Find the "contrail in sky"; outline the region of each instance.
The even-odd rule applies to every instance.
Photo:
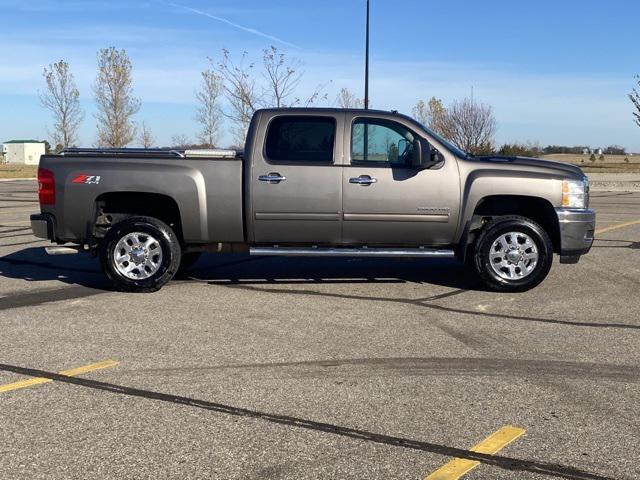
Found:
[[[217,16],[201,10],[184,5],[168,2],[161,1],[160,3],[177,8],[221,22],[238,29],[276,42],[296,48],[300,48],[297,45],[255,29],[244,26],[233,22],[225,18]]]

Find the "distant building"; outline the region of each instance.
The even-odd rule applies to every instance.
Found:
[[[592,153],[590,148],[584,148],[583,150],[583,154],[586,155],[590,154]]]
[[[39,164],[40,156],[45,154],[45,143],[37,140],[12,140],[4,143],[3,146],[4,161],[7,163],[34,165]]]
[[[603,153],[603,149],[601,148],[597,148],[599,149],[595,149],[594,152],[595,155],[602,155]]]

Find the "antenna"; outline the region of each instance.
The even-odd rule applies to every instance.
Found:
[[[370,16],[370,0],[366,0],[366,37],[365,60],[365,85],[364,106],[364,110],[368,109],[369,105],[369,30],[370,24],[369,20]]]

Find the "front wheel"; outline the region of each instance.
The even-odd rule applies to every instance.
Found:
[[[104,273],[119,289],[134,292],[152,292],[158,290],[172,279],[179,267],[181,256],[181,250],[179,242],[173,230],[163,222],[153,217],[130,217],[116,224],[108,231],[99,248],[99,254],[102,268]]]
[[[528,290],[536,286],[544,280],[550,271],[553,259],[553,248],[552,243],[548,235],[542,227],[532,220],[519,216],[497,217],[488,224],[480,235],[475,246],[474,259],[475,270],[488,288],[495,291],[512,292],[520,292]]]

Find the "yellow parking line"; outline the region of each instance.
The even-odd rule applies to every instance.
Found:
[[[492,455],[496,453],[522,435],[527,431],[523,429],[511,426],[504,426],[476,445],[470,450],[473,452]],[[473,460],[456,458],[426,477],[425,480],[456,480],[480,464],[481,462]]]
[[[601,234],[610,231],[622,228],[633,225],[640,224],[640,220],[633,220],[635,221],[631,221],[615,225],[610,226],[595,230],[595,234]]]
[[[64,371],[58,373],[61,375],[68,376],[75,376],[96,370],[112,367],[118,365],[118,362],[113,360],[104,361]],[[54,381],[47,378],[36,377],[28,380],[20,381],[4,385],[0,385],[0,393],[6,392],[29,387]]]

